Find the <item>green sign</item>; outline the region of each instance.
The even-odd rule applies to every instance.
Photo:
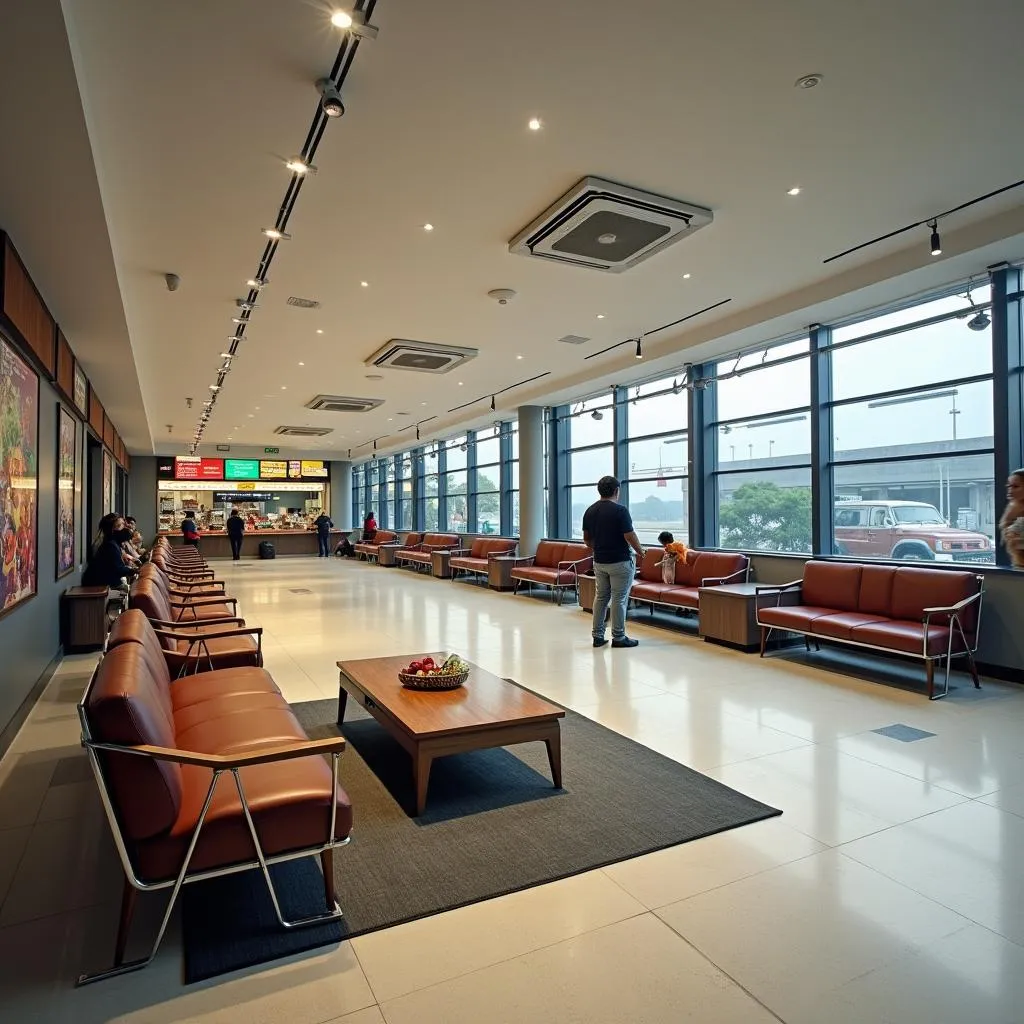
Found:
[[[280,453],[280,449],[277,447],[265,447],[264,451],[266,455],[267,454],[276,455]]]
[[[225,459],[224,464],[224,480],[259,480],[259,461],[244,459]]]

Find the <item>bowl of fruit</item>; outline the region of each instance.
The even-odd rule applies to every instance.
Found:
[[[463,686],[469,674],[469,665],[457,655],[451,654],[442,664],[436,664],[433,658],[429,656],[411,662],[408,667],[399,672],[399,679],[404,687],[417,690],[450,690]]]

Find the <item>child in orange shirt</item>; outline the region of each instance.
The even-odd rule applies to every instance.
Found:
[[[683,542],[675,542],[672,533],[665,531],[658,536],[658,542],[663,546],[665,553],[661,561],[657,564],[661,566],[663,583],[670,584],[675,583],[675,570],[677,561],[681,558],[685,559],[688,548]]]

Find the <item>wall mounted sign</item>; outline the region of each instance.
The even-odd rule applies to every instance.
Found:
[[[286,479],[288,466],[286,461],[273,460],[275,461],[261,460],[259,465],[260,469],[259,475],[261,479]]]
[[[224,463],[224,480],[259,480],[259,460],[227,459]]]
[[[175,480],[220,480],[224,478],[224,460],[216,458],[177,457],[175,461]]]
[[[81,366],[76,359],[74,367],[73,394],[74,404],[84,417],[88,415],[88,385],[86,376]]]
[[[264,453],[270,455],[277,455],[281,453],[279,447],[265,447]]]
[[[303,478],[312,478],[317,479],[328,477],[328,471],[324,461],[309,461],[303,460],[301,463],[301,474]]]

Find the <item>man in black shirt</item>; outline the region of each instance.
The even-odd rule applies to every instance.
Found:
[[[629,511],[618,503],[619,483],[613,476],[605,476],[597,483],[600,500],[589,507],[584,514],[582,522],[584,542],[593,553],[596,584],[592,631],[594,648],[605,645],[605,616],[610,602],[612,613],[612,648],[626,648],[638,646],[638,641],[625,635],[625,622],[629,591],[634,578],[635,566],[630,549],[641,559],[644,552],[635,533]]]
[[[232,509],[231,513],[226,522],[226,531],[229,539],[233,560],[240,560],[245,523],[240,514],[238,509]]]
[[[318,537],[318,557],[330,557],[330,532],[334,525],[332,521],[323,511],[314,521],[314,527],[316,528]]]

